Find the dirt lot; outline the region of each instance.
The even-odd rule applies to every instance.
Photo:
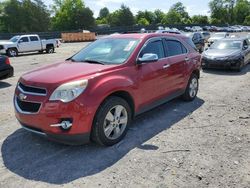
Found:
[[[200,91],[196,100],[189,104],[177,99],[159,107],[136,118],[126,137],[122,142],[115,146],[107,148],[91,144],[83,146],[67,146],[53,143],[22,130],[14,117],[12,99],[16,82],[23,73],[41,66],[65,59],[83,47],[87,43],[76,43],[72,44],[63,44],[61,48],[57,49],[55,54],[41,54],[26,55],[11,59],[12,64],[15,68],[15,77],[0,82],[0,120],[1,124],[0,139],[1,150],[0,165],[0,187],[26,187],[46,187],[50,186],[67,187],[155,187],[163,188],[170,187],[207,188],[225,187],[250,188],[250,64],[240,73],[225,71],[212,71],[202,72],[200,82]]]

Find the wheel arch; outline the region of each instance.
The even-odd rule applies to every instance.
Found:
[[[108,98],[114,96],[119,97],[125,100],[129,105],[131,109],[132,115],[132,117],[134,117],[135,111],[135,105],[134,100],[131,94],[128,92],[124,90],[120,90],[116,91],[110,94],[106,97],[105,98],[102,102],[101,104]]]
[[[198,69],[196,69],[192,71],[192,74],[195,74],[198,78],[199,80],[200,76],[200,70]]]

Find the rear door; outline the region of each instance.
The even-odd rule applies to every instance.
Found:
[[[141,107],[146,106],[159,99],[164,95],[166,95],[166,93],[168,86],[169,75],[168,74],[168,61],[167,61],[165,52],[162,38],[153,38],[148,41],[141,50],[139,54],[138,58],[142,57],[145,54],[149,53],[158,55],[159,60],[155,62],[150,62],[144,63],[138,66],[138,68],[139,88],[138,93],[140,97],[140,102]]]
[[[29,51],[37,51],[41,50],[41,43],[38,37],[36,36],[31,36],[29,37],[30,39],[30,47]]]
[[[169,65],[168,76],[168,90],[170,89],[172,94],[173,93],[180,91],[184,89],[185,81],[188,68],[188,64],[190,61],[187,48],[182,44],[182,42],[176,39],[164,39],[164,43],[165,49],[166,52]]]

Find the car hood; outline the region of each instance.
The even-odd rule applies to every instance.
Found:
[[[206,50],[203,54],[204,56],[209,57],[224,57],[233,56],[239,54],[240,54],[241,51],[236,49],[227,49],[223,50],[213,49],[210,49]]]
[[[86,79],[90,77],[96,76],[101,73],[109,70],[118,65],[108,65],[92,64],[80,62],[71,62],[67,61],[62,63],[58,63],[35,70],[27,73],[22,76],[20,80],[21,81],[27,84],[36,86],[45,85],[56,85],[64,83],[70,81],[78,79]]]
[[[9,41],[0,41],[0,45],[8,45],[15,44],[13,42]]]

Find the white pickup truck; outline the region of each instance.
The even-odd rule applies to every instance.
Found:
[[[12,37],[9,41],[4,41],[0,42],[0,53],[2,54],[6,54],[11,57],[19,56],[18,55],[19,53],[32,52],[37,51],[41,53],[44,51],[46,51],[46,53],[54,53],[55,48],[57,47],[57,43],[56,39],[43,40],[42,41],[38,35],[19,35],[21,36],[16,36]]]

